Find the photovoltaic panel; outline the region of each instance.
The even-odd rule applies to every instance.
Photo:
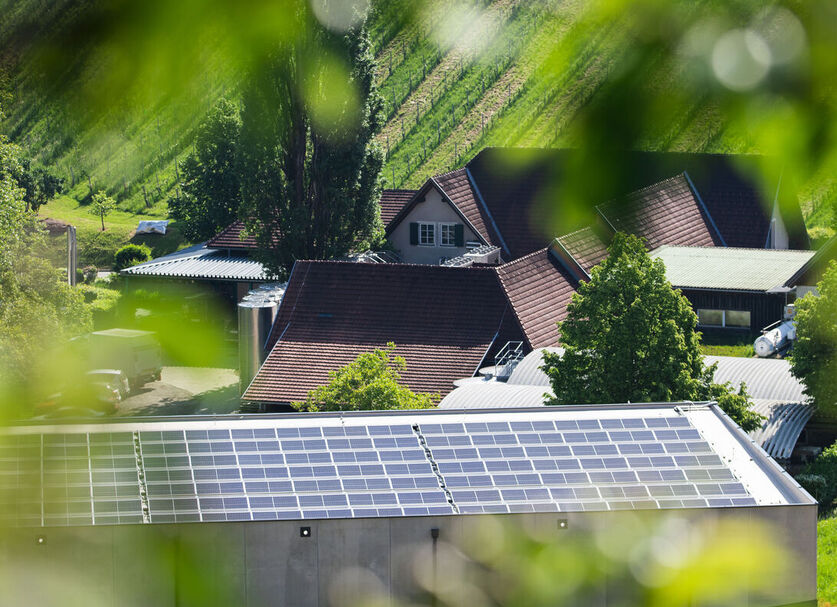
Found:
[[[755,505],[755,501],[740,482],[704,483],[711,480],[735,481],[733,475],[686,417],[615,418],[541,421],[500,422],[481,424],[420,424],[419,429],[460,512],[579,511],[588,510]]]
[[[555,415],[482,416],[474,413],[465,418],[417,413],[409,423],[362,423],[360,417],[340,426],[315,419],[308,425],[247,426],[248,420],[229,422],[228,427],[201,427],[186,421],[179,430],[169,421],[158,430],[146,423],[132,431],[96,431],[16,434],[0,437],[0,516],[5,524],[33,526],[339,518],[484,513],[746,506],[757,503],[748,485],[742,482],[688,417],[670,412],[650,416],[587,415],[576,417],[556,411]]]

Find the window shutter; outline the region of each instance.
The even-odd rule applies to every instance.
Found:
[[[412,222],[409,224],[410,234],[410,245],[418,245],[419,239],[419,224],[416,222]]]
[[[454,229],[455,243],[455,247],[464,247],[464,228],[463,224],[456,224]]]

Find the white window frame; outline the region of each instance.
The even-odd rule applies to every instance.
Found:
[[[431,247],[436,247],[436,224],[432,222],[426,222],[418,221],[418,246]],[[429,226],[430,230],[429,232],[432,237],[432,242],[423,242],[423,227]]]
[[[698,315],[698,327],[715,328],[721,328],[746,329],[750,327],[738,325],[727,325],[726,319],[727,317],[727,312],[745,312],[749,314],[752,320],[752,310],[733,310],[710,308],[699,308],[696,312]],[[699,310],[703,310],[721,313],[721,325],[711,324],[701,324]]]
[[[456,247],[456,229],[457,223],[440,222],[438,225],[439,227],[439,246],[446,247]],[[444,228],[449,228],[449,232],[450,242],[448,243],[445,242],[444,233],[445,232]]]

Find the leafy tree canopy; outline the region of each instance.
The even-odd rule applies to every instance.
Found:
[[[699,347],[701,335],[695,331],[697,318],[688,301],[667,282],[663,262],[650,258],[641,239],[617,232],[609,248],[609,257],[592,270],[591,281],[581,284],[568,307],[568,318],[559,324],[565,351],[563,355],[545,353],[543,369],[550,379],[555,397],[547,402],[551,405],[696,400],[717,400],[726,413],[747,431],[759,427],[762,417],[748,409],[746,392],[734,393],[729,385],[712,384],[714,367],[705,367]]]
[[[188,156],[183,166],[180,193],[168,201],[170,216],[178,221],[178,225],[188,239],[198,241],[209,239],[235,220],[240,206],[240,168],[237,162],[241,123],[238,106],[228,100],[221,100],[199,128],[193,153]]]
[[[417,394],[397,382],[406,368],[406,363],[403,357],[393,355],[396,345],[390,341],[386,347],[362,354],[354,361],[340,369],[329,373],[330,383],[310,392],[305,401],[292,403],[295,408],[301,411],[331,411],[413,409],[431,408],[438,395],[432,394]]]
[[[819,296],[809,294],[796,302],[796,322],[798,339],[794,345],[790,360],[792,373],[805,384],[805,393],[812,398],[817,407],[822,411],[833,414],[837,411],[837,261],[832,261],[817,287]]]
[[[377,200],[380,194],[379,175],[384,157],[372,138],[382,127],[382,102],[374,82],[374,62],[364,24],[354,26],[345,32],[329,30],[318,22],[304,2],[295,13],[295,27],[290,29],[300,35],[277,48],[268,61],[254,69],[243,96],[241,148],[243,217],[260,246],[262,261],[279,276],[287,275],[295,259],[331,259],[363,246],[381,233]]]
[[[49,360],[45,354],[53,345],[65,343],[68,338],[91,329],[91,314],[80,292],[68,286],[63,272],[51,266],[43,254],[45,234],[33,212],[27,208],[24,190],[15,178],[20,167],[22,155],[19,147],[0,137],[0,404],[20,405],[42,397],[49,384],[43,376],[49,371]],[[0,416],[11,412],[2,409]]]

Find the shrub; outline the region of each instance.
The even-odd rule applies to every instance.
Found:
[[[114,256],[114,270],[119,271],[128,267],[151,260],[151,249],[145,245],[127,244],[119,249]]]
[[[81,270],[83,277],[84,283],[88,284],[92,284],[96,280],[98,272],[98,268],[94,266],[86,266]]]
[[[812,462],[807,466],[796,476],[796,480],[818,501],[822,512],[831,510],[837,497],[837,442],[826,449]]]

